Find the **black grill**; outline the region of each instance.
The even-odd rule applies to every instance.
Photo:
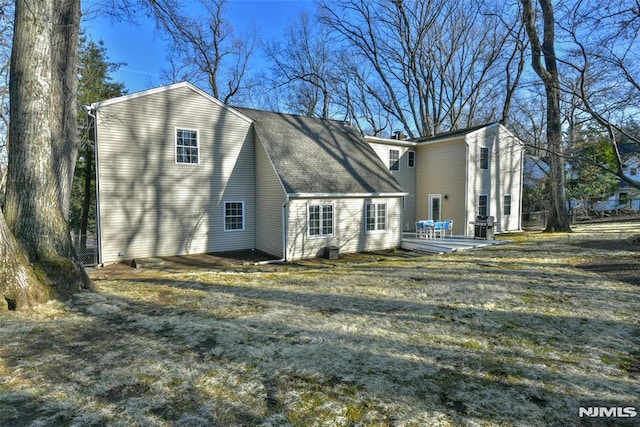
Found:
[[[480,238],[487,239],[495,239],[494,224],[494,217],[485,215],[477,215],[474,224],[474,239]]]

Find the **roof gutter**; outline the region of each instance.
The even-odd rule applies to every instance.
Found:
[[[401,197],[406,196],[410,193],[406,192],[383,192],[379,193],[287,193],[287,203],[290,198],[352,198],[375,197]]]

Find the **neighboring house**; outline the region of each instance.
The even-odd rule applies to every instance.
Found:
[[[398,247],[401,241],[404,191],[356,129],[341,122],[229,107],[188,83],[179,83],[92,104],[89,114],[95,132],[98,215],[99,263],[106,264],[136,258],[249,249],[256,249],[287,260],[323,255],[326,246],[335,246],[344,252],[368,251]]]
[[[622,210],[626,209],[640,212],[640,191],[625,181],[619,179],[619,185],[613,195],[606,200],[596,203],[595,210],[600,211],[609,211],[621,209]],[[627,157],[623,164],[623,174],[630,179],[640,182],[640,155],[632,155]],[[635,151],[638,151],[637,146]]]
[[[449,219],[454,221],[453,233],[458,235],[473,236],[474,232],[472,223],[478,215],[494,215],[497,233],[521,230],[521,211],[523,188],[524,144],[503,125],[495,123],[440,134],[433,137],[417,139],[413,141],[365,137],[379,156],[389,167],[402,186],[409,192],[403,226],[405,230],[412,229],[416,220],[425,219],[442,220]]]

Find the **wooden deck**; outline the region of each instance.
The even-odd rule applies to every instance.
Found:
[[[419,238],[415,237],[415,233],[404,233],[401,245],[403,249],[419,252],[432,253],[450,253],[455,251],[468,249],[504,243],[504,241],[496,240],[475,239],[467,236],[457,236],[441,238]]]

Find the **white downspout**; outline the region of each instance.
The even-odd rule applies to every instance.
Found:
[[[287,192],[285,201],[283,205],[282,224],[282,228],[283,250],[283,261],[286,262],[288,257],[287,256],[288,232],[287,234],[288,228],[287,211],[289,206],[290,196]]]
[[[98,147],[98,135],[97,112],[93,106],[86,106],[87,115],[93,119],[94,158],[96,185],[96,220],[97,242],[98,252],[96,261],[98,265],[102,265],[102,253],[103,255],[101,226],[100,211],[101,213],[100,205],[100,189],[99,170]]]

